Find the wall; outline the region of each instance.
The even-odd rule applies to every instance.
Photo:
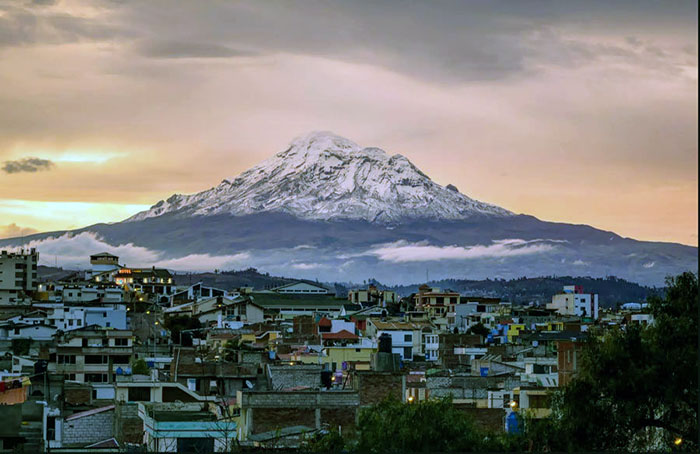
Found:
[[[316,428],[320,428],[325,424],[334,427],[352,428],[355,424],[359,402],[359,394],[353,391],[310,391],[282,392],[242,391],[237,393],[237,401],[241,408],[241,428],[245,436],[298,425]]]
[[[138,404],[132,404],[116,403],[115,416],[115,437],[122,447],[125,443],[134,443],[141,444],[143,441],[143,422],[138,415]]]
[[[276,390],[301,386],[305,386],[314,389],[319,388],[321,384],[321,365],[308,365],[278,366],[268,365],[267,373],[270,380],[271,389]]]
[[[404,375],[400,373],[365,371],[357,371],[353,377],[353,388],[359,392],[360,406],[368,406],[378,403],[387,398],[391,397],[402,400],[405,393],[406,384]]]
[[[63,425],[63,442],[64,446],[83,446],[108,439],[113,437],[114,410],[110,410],[70,420],[66,420]]]

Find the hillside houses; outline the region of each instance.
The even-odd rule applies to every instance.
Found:
[[[549,413],[549,395],[576,375],[583,343],[593,328],[621,329],[628,324],[654,322],[641,306],[620,311],[578,311],[582,304],[594,304],[598,297],[576,301],[577,289],[553,296],[553,308],[514,306],[499,299],[467,295],[426,285],[405,298],[374,286],[349,292],[347,297],[338,297],[324,285],[305,280],[269,289],[210,287],[199,282],[176,287],[170,274],[155,268],[125,268],[112,254],[91,255],[92,271],[74,274],[69,281],[42,282],[25,292],[30,301],[0,307],[0,375],[5,388],[18,381],[22,388],[4,397],[12,405],[0,405],[0,418],[18,426],[27,419],[14,420],[30,410],[38,416],[27,426],[23,440],[0,435],[3,446],[82,448],[90,446],[151,447],[223,446],[231,436],[242,446],[257,447],[279,440],[280,445],[298,446],[303,433],[314,433],[330,426],[353,429],[359,411],[391,395],[407,403],[451,395],[455,405],[471,414],[478,424],[504,430],[507,416],[514,411],[545,418]],[[213,441],[193,441],[187,423],[212,436]],[[87,435],[80,427],[100,423],[101,429]],[[50,397],[61,394],[63,401],[44,399],[50,384]]]

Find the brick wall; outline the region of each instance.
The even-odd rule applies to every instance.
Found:
[[[389,397],[403,400],[402,390],[404,389],[404,378],[403,374],[397,373],[390,373],[363,371],[357,371],[353,380],[354,388],[358,391],[359,395],[360,405],[365,406],[376,404]]]
[[[358,393],[351,391],[309,391],[279,392],[271,391],[267,392],[255,391],[243,391],[239,394],[240,398],[240,405],[244,408],[323,408],[356,407],[359,405],[359,398]]]
[[[89,404],[91,400],[91,387],[87,386],[82,386],[80,387],[66,387],[64,391],[65,395],[65,403],[72,405],[80,405]]]
[[[115,437],[122,447],[125,443],[136,443],[141,444],[143,441],[143,422],[138,415],[138,404],[126,404],[122,403],[116,405],[115,416]]]
[[[108,410],[92,415],[86,416],[71,420],[65,421],[63,428],[63,443],[66,445],[83,446],[105,440],[114,436],[113,432],[114,410]]]
[[[313,428],[316,426],[315,410],[310,408],[255,408],[253,415],[253,424],[251,430],[251,434],[256,434],[292,426],[301,425]]]
[[[305,386],[314,389],[318,389],[321,384],[321,375],[322,365],[309,364],[311,365],[278,366],[268,365],[267,371],[270,381],[270,385],[272,389],[276,390],[301,386]]]
[[[327,424],[331,427],[341,426],[345,428],[354,427],[359,405],[359,394],[353,391],[314,391],[280,392],[243,391],[238,393],[238,400],[243,409],[252,410],[252,422],[251,433],[255,434],[292,426],[301,425],[315,428]]]
[[[322,424],[328,424],[329,429],[337,429],[338,425],[342,427],[343,433],[348,429],[351,430],[355,428],[356,422],[356,409],[340,408],[325,408],[321,410],[321,420]]]

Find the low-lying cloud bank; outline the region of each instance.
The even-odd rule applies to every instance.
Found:
[[[555,244],[563,241],[538,239],[534,240],[510,239],[494,240],[491,245],[459,246],[455,245],[447,246],[440,246],[430,245],[426,242],[410,243],[404,240],[379,245],[361,254],[375,256],[381,260],[396,263],[431,261],[442,260],[457,260],[508,257],[547,252],[556,248]]]
[[[36,248],[40,254],[40,264],[52,266],[56,264],[63,267],[84,269],[89,267],[89,255],[100,252],[108,252],[121,258],[119,263],[134,267],[144,267],[157,266],[179,271],[211,271],[215,269],[227,269],[244,266],[250,258],[250,254],[246,252],[228,255],[193,254],[177,258],[167,258],[163,253],[129,243],[115,246],[109,244],[96,234],[91,232],[83,232],[77,235],[65,234],[61,236],[31,241],[22,247],[27,248]]]

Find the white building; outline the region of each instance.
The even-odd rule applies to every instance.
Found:
[[[34,248],[28,251],[23,250],[17,253],[9,253],[3,250],[0,254],[0,305],[28,304],[31,303],[31,295],[37,288],[37,283],[38,279],[37,270],[39,254]]]
[[[101,253],[95,254],[90,256],[91,270],[86,276],[89,280],[91,278],[98,282],[112,282],[115,274],[121,267],[118,262],[120,257],[104,252]]]
[[[123,289],[117,286],[104,286],[82,285],[69,285],[61,287],[57,286],[55,292],[60,292],[60,301],[67,303],[87,303],[91,302],[112,303],[120,303],[124,301],[124,293]]]
[[[565,286],[562,293],[554,295],[551,303],[547,304],[547,309],[552,309],[561,315],[571,315],[595,319],[599,318],[598,294],[584,294],[581,286],[572,286]]]
[[[118,308],[104,307],[59,306],[56,306],[48,317],[48,323],[60,330],[65,331],[69,331],[82,328],[86,326],[95,325],[105,328],[112,328],[122,330],[127,329],[127,310],[123,307]]]
[[[43,340],[51,340],[56,332],[56,328],[51,326],[40,324],[30,324],[24,325],[8,324],[0,325],[0,339],[3,340],[22,339]]]

